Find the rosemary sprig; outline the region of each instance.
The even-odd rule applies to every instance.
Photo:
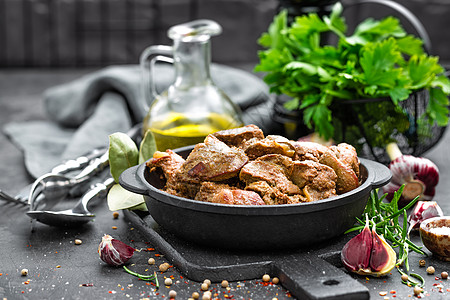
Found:
[[[425,281],[422,276],[419,275],[415,273],[410,273],[409,275],[400,269],[401,268],[397,266],[397,268],[398,272],[402,275],[406,275],[408,276],[408,280],[406,281],[402,280],[402,283],[407,285],[410,286],[418,286],[422,288],[424,286],[425,282]],[[419,282],[411,279],[413,277],[419,280]]]
[[[140,279],[146,281],[155,281],[156,289],[159,289],[159,282],[155,271],[153,275],[145,275],[137,273],[133,271],[132,271],[125,266],[123,266],[124,270],[128,273],[139,278]]]
[[[419,197],[417,197],[400,210],[398,207],[398,203],[405,185],[402,185],[394,194],[394,196],[390,203],[384,202],[384,200],[387,194],[385,194],[380,197],[378,195],[378,189],[372,191],[362,217],[356,219],[359,224],[346,231],[347,233],[355,231],[360,231],[364,228],[365,224],[364,220],[366,215],[372,224],[375,226],[377,234],[383,235],[385,239],[391,242],[393,248],[398,247],[399,257],[396,263],[397,267],[404,264],[407,271],[409,271],[408,254],[411,250],[412,251],[425,255],[420,246],[415,245],[409,238],[407,227],[407,210],[411,207],[418,201]],[[402,216],[403,221],[401,226],[399,220]]]

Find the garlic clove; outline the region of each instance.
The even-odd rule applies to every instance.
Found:
[[[98,247],[98,252],[101,260],[112,266],[119,266],[125,263],[133,256],[135,249],[128,245],[116,239],[112,238],[112,236],[105,234],[102,239]]]
[[[345,266],[349,271],[356,272],[369,268],[371,250],[372,248],[372,242],[373,242],[370,230],[367,222],[365,228],[356,236],[346,243],[342,250],[341,255],[341,259]]]
[[[375,228],[372,228],[372,236],[373,240],[370,261],[370,268],[373,273],[373,275],[378,276],[383,276],[387,274],[394,268],[396,261],[396,254],[392,247],[386,242],[384,238],[376,233]]]
[[[375,228],[374,227],[371,231],[368,226],[368,221],[366,221],[366,225],[362,232],[346,243],[341,253],[341,259],[346,269],[360,275],[369,275],[377,277],[386,275],[395,267],[396,259],[396,254],[392,247],[386,242],[384,238],[376,233]]]

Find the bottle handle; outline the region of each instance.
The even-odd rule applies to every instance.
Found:
[[[142,53],[140,57],[141,80],[142,82],[142,93],[143,105],[147,111],[152,100],[159,94],[156,90],[156,84],[154,79],[155,77],[153,73],[157,62],[164,62],[168,63],[173,64],[173,46],[157,45],[153,45],[146,48]]]

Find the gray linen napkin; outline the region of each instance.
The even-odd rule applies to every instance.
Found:
[[[111,66],[81,77],[76,80],[48,89],[43,96],[43,104],[47,113],[48,121],[13,122],[6,125],[3,129],[12,142],[24,152],[25,165],[31,176],[37,177],[49,171],[63,160],[75,158],[91,150],[108,145],[108,136],[115,132],[127,132],[132,126],[141,122],[147,111],[148,106],[141,95],[141,73],[138,65],[124,65],[122,66]],[[232,100],[240,106],[243,111],[244,124],[254,123],[264,128],[271,106],[271,99],[269,95],[268,88],[261,79],[250,73],[223,65],[211,64],[211,74],[213,81],[229,95]],[[173,82],[173,70],[171,66],[161,65],[156,73],[155,83],[158,91],[162,91]]]

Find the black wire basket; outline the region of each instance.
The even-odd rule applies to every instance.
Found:
[[[386,150],[387,143],[395,142],[403,153],[415,156],[420,156],[437,144],[445,132],[447,126],[439,126],[435,123],[430,124],[426,118],[426,110],[429,99],[428,91],[423,90],[414,93],[406,100],[399,102],[399,106],[394,105],[390,98],[380,98],[339,101],[331,106],[333,122],[335,133],[332,142],[337,143],[345,142],[354,146],[357,150],[358,156],[380,162],[387,165],[391,161]],[[266,130],[268,134],[279,134],[294,140],[301,139],[313,133],[303,122],[303,111],[299,110],[291,111],[285,109],[283,104],[291,98],[280,94],[272,105],[272,111],[271,118],[266,118],[265,122],[270,119],[270,128]],[[265,123],[256,121],[256,124]]]
[[[387,164],[391,161],[384,148],[390,141],[397,144],[402,153],[416,156],[420,156],[439,142],[447,127],[428,122],[425,114],[429,99],[428,92],[423,90],[414,93],[406,100],[399,102],[399,106],[394,105],[390,98],[376,99],[366,99],[340,102],[332,107],[333,115],[333,123],[335,127],[335,142],[346,142],[355,146],[359,156]]]

